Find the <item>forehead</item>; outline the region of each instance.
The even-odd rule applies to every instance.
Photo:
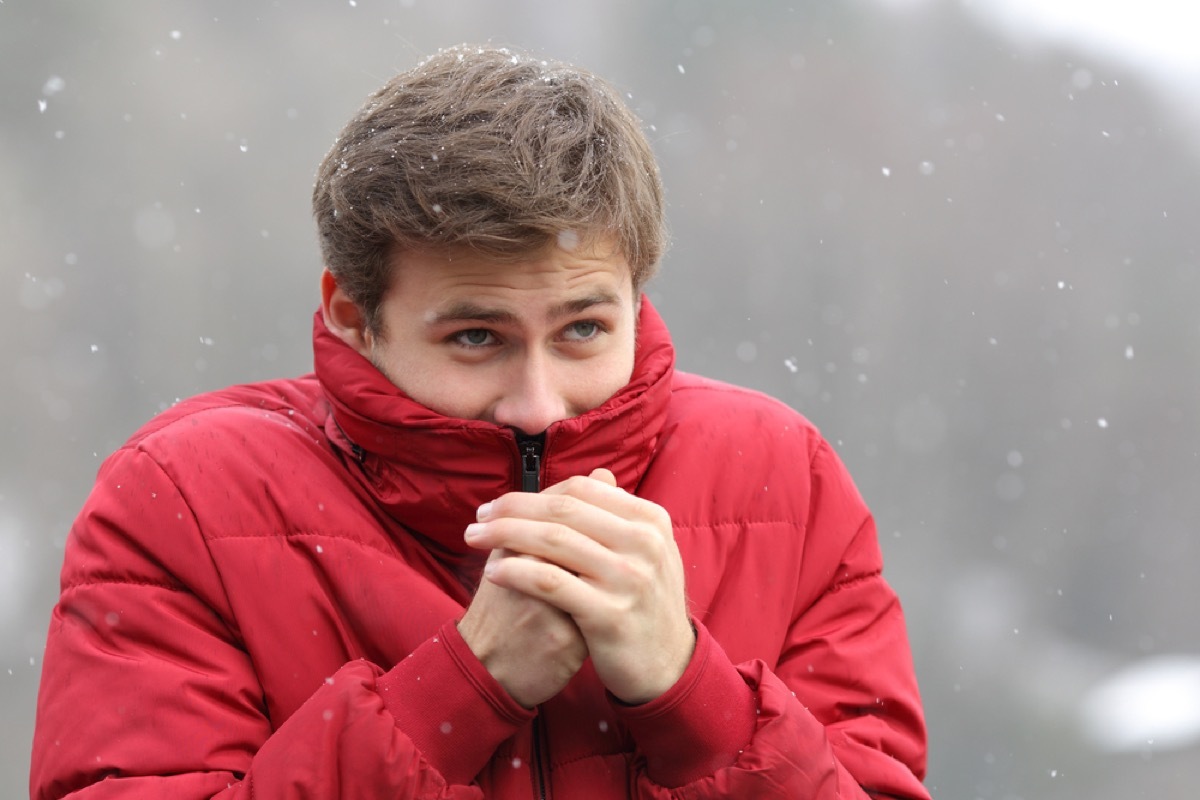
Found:
[[[514,256],[497,257],[467,247],[413,248],[394,253],[389,260],[390,273],[389,294],[434,300],[461,299],[472,295],[509,296],[513,300],[536,293],[557,292],[614,293],[631,283],[631,269],[624,255],[610,238],[595,239],[582,243],[568,239],[560,246],[561,238],[538,250]]]

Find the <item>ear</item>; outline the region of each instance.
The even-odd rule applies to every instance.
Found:
[[[326,267],[321,274],[321,286],[322,314],[326,327],[344,342],[366,358],[370,358],[371,347],[373,340],[371,333],[366,329],[366,322],[362,311],[340,287],[331,271]]]

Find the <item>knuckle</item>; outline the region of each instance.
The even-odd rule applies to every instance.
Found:
[[[564,576],[560,569],[554,568],[540,570],[534,579],[534,586],[540,591],[547,594],[554,594],[562,585]]]
[[[663,545],[662,537],[655,529],[645,525],[634,524],[629,526],[628,533],[630,552],[638,558],[653,562],[658,559]]]
[[[618,572],[620,581],[624,585],[629,585],[637,583],[640,576],[640,571],[635,563],[630,559],[622,559],[616,562],[615,567]]]
[[[568,517],[576,506],[577,500],[569,495],[561,494],[548,496],[548,512],[556,519],[562,519]]]
[[[575,475],[568,478],[561,483],[562,487],[568,492],[576,491],[587,485],[587,479],[583,476],[579,475]]]
[[[628,619],[628,614],[631,610],[626,603],[615,603],[605,610],[609,613],[598,614],[592,623],[592,634],[602,640],[610,640],[618,638],[624,626],[624,620]]]
[[[661,537],[655,536],[647,536],[645,542],[648,556],[653,563],[657,564],[665,561],[667,553],[667,544]]]
[[[545,535],[545,542],[553,548],[560,548],[567,543],[572,532],[567,526],[558,523],[550,525],[546,530]]]
[[[672,522],[668,511],[661,506],[655,505],[651,505],[646,514],[647,520],[661,530],[672,531]]]
[[[643,562],[632,566],[630,570],[630,579],[634,585],[643,588],[648,587],[655,582],[655,570],[647,563]]]
[[[543,627],[543,634],[545,641],[550,648],[556,650],[562,649],[571,644],[571,638],[563,625],[555,625],[551,624]]]

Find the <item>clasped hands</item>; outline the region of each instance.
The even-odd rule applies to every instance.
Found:
[[[599,679],[616,698],[631,705],[648,701],[665,692],[680,678],[691,657],[696,639],[686,608],[683,566],[666,510],[619,488],[611,472],[599,468],[586,477],[577,476],[537,493],[512,492],[479,508],[478,521],[465,529],[465,541],[473,547],[491,551],[479,588],[458,627],[468,647],[517,702],[529,709],[557,694],[590,656]]]

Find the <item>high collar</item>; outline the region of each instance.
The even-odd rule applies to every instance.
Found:
[[[461,536],[466,525],[474,520],[476,507],[520,486],[520,458],[513,430],[489,422],[445,417],[409,398],[361,355],[328,330],[319,311],[314,318],[314,369],[332,408],[325,427],[329,438],[361,467],[360,480],[389,516],[409,530],[457,556],[469,552]],[[674,351],[664,323],[648,300],[642,297],[634,367],[630,382],[602,405],[579,416],[554,423],[547,430],[541,459],[543,487],[600,467],[612,470],[620,487],[634,492],[650,461],[664,421],[674,365]]]

